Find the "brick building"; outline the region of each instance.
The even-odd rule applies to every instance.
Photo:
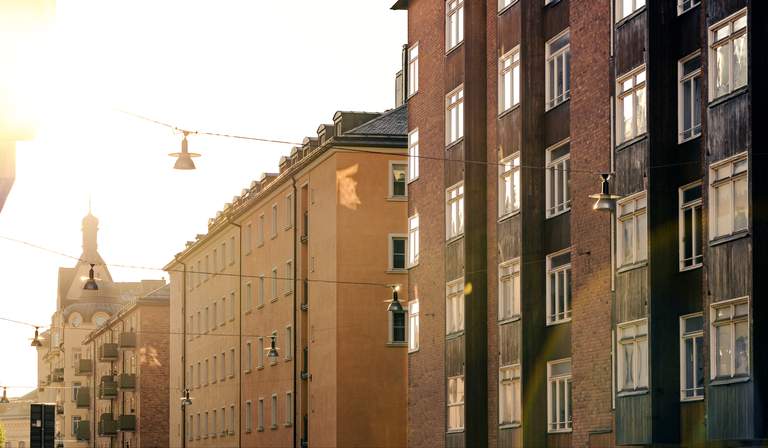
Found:
[[[767,310],[755,297],[762,288],[757,254],[763,243],[765,182],[751,175],[765,163],[761,149],[754,147],[753,105],[765,102],[765,88],[753,82],[766,60],[752,57],[754,44],[762,42],[767,4],[737,0],[649,2],[642,0],[578,2],[574,0],[398,0],[392,8],[408,11],[408,42],[404,54],[409,140],[410,301],[410,346],[408,380],[408,446],[591,446],[719,443],[726,440],[760,445],[768,436],[764,415],[767,399],[759,345],[764,330],[754,324]],[[618,199],[612,214],[594,210],[591,195],[600,192],[600,173],[611,173],[610,190]]]

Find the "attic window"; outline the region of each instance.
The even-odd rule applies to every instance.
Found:
[[[340,121],[335,124],[335,131],[336,135],[341,135],[342,133],[342,125],[341,121]]]

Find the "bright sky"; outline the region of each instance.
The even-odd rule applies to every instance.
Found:
[[[80,224],[92,196],[94,213],[100,220],[99,251],[107,263],[161,267],[196,234],[206,232],[208,218],[264,172],[277,171],[278,157],[288,153],[291,146],[190,136],[190,151],[202,153],[193,172],[172,171],[173,159],[165,154],[180,150],[180,138],[167,129],[114,112],[123,109],[187,128],[295,141],[314,134],[319,124],[331,122],[335,110],[385,110],[394,107],[394,74],[400,68],[401,46],[406,40],[406,15],[388,10],[395,0],[292,0],[270,1],[238,0],[57,0],[57,15],[51,56],[38,62],[52,77],[36,141],[17,144],[17,179],[0,217],[0,236],[16,238],[76,256],[81,252]],[[47,325],[56,307],[57,267],[75,265],[73,260],[0,239],[0,316]],[[0,385],[9,385],[9,396],[22,395],[36,386],[36,356],[28,341],[33,329],[0,321]],[[116,282],[162,277],[164,272],[110,268]]]

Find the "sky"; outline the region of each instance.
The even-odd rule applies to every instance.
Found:
[[[2,238],[13,238],[77,257],[81,252],[81,222],[91,198],[93,214],[100,219],[99,250],[106,263],[161,268],[198,233],[206,233],[208,219],[264,172],[277,172],[279,157],[289,153],[291,146],[202,136],[189,137],[190,151],[201,153],[196,171],[175,171],[168,153],[180,150],[180,136],[170,130],[119,112],[127,111],[189,129],[301,142],[305,136],[314,135],[319,124],[331,122],[336,110],[384,111],[395,106],[394,76],[401,66],[401,48],[407,37],[405,14],[388,9],[395,0],[133,0],[57,0],[55,21],[49,44],[33,62],[38,75],[30,78],[25,90],[37,92],[40,114],[35,140],[17,143],[16,182],[0,215],[0,317],[47,326],[56,307],[57,267],[74,265],[74,260]],[[0,320],[0,385],[9,386],[9,396],[19,396],[36,387],[36,354],[28,344],[34,329]],[[111,267],[116,282],[166,277],[163,271]]]

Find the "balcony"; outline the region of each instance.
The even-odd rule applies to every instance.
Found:
[[[103,413],[98,424],[98,434],[101,436],[113,436],[117,434],[118,426],[118,422],[114,418],[112,413]]]
[[[136,415],[129,414],[125,415],[119,415],[119,431],[136,431]]]
[[[104,399],[111,400],[117,396],[117,384],[115,381],[113,376],[109,375],[102,377],[99,387],[99,398]]]
[[[124,373],[119,375],[118,386],[121,390],[134,390],[136,386],[136,374],[128,374]]]
[[[75,436],[78,441],[86,441],[90,440],[90,422],[87,420],[81,420],[78,424],[75,431]]]
[[[76,407],[79,409],[86,409],[90,408],[90,387],[81,386],[78,390],[76,401]]]
[[[64,368],[55,368],[51,376],[51,381],[54,383],[60,383],[64,381]]]
[[[99,361],[116,361],[118,358],[118,345],[115,343],[103,343],[99,348]]]
[[[120,349],[132,349],[136,347],[136,332],[124,332],[119,334],[118,343]]]
[[[88,359],[80,359],[75,365],[75,374],[78,376],[87,376],[92,374],[93,370],[93,365],[92,360]]]

